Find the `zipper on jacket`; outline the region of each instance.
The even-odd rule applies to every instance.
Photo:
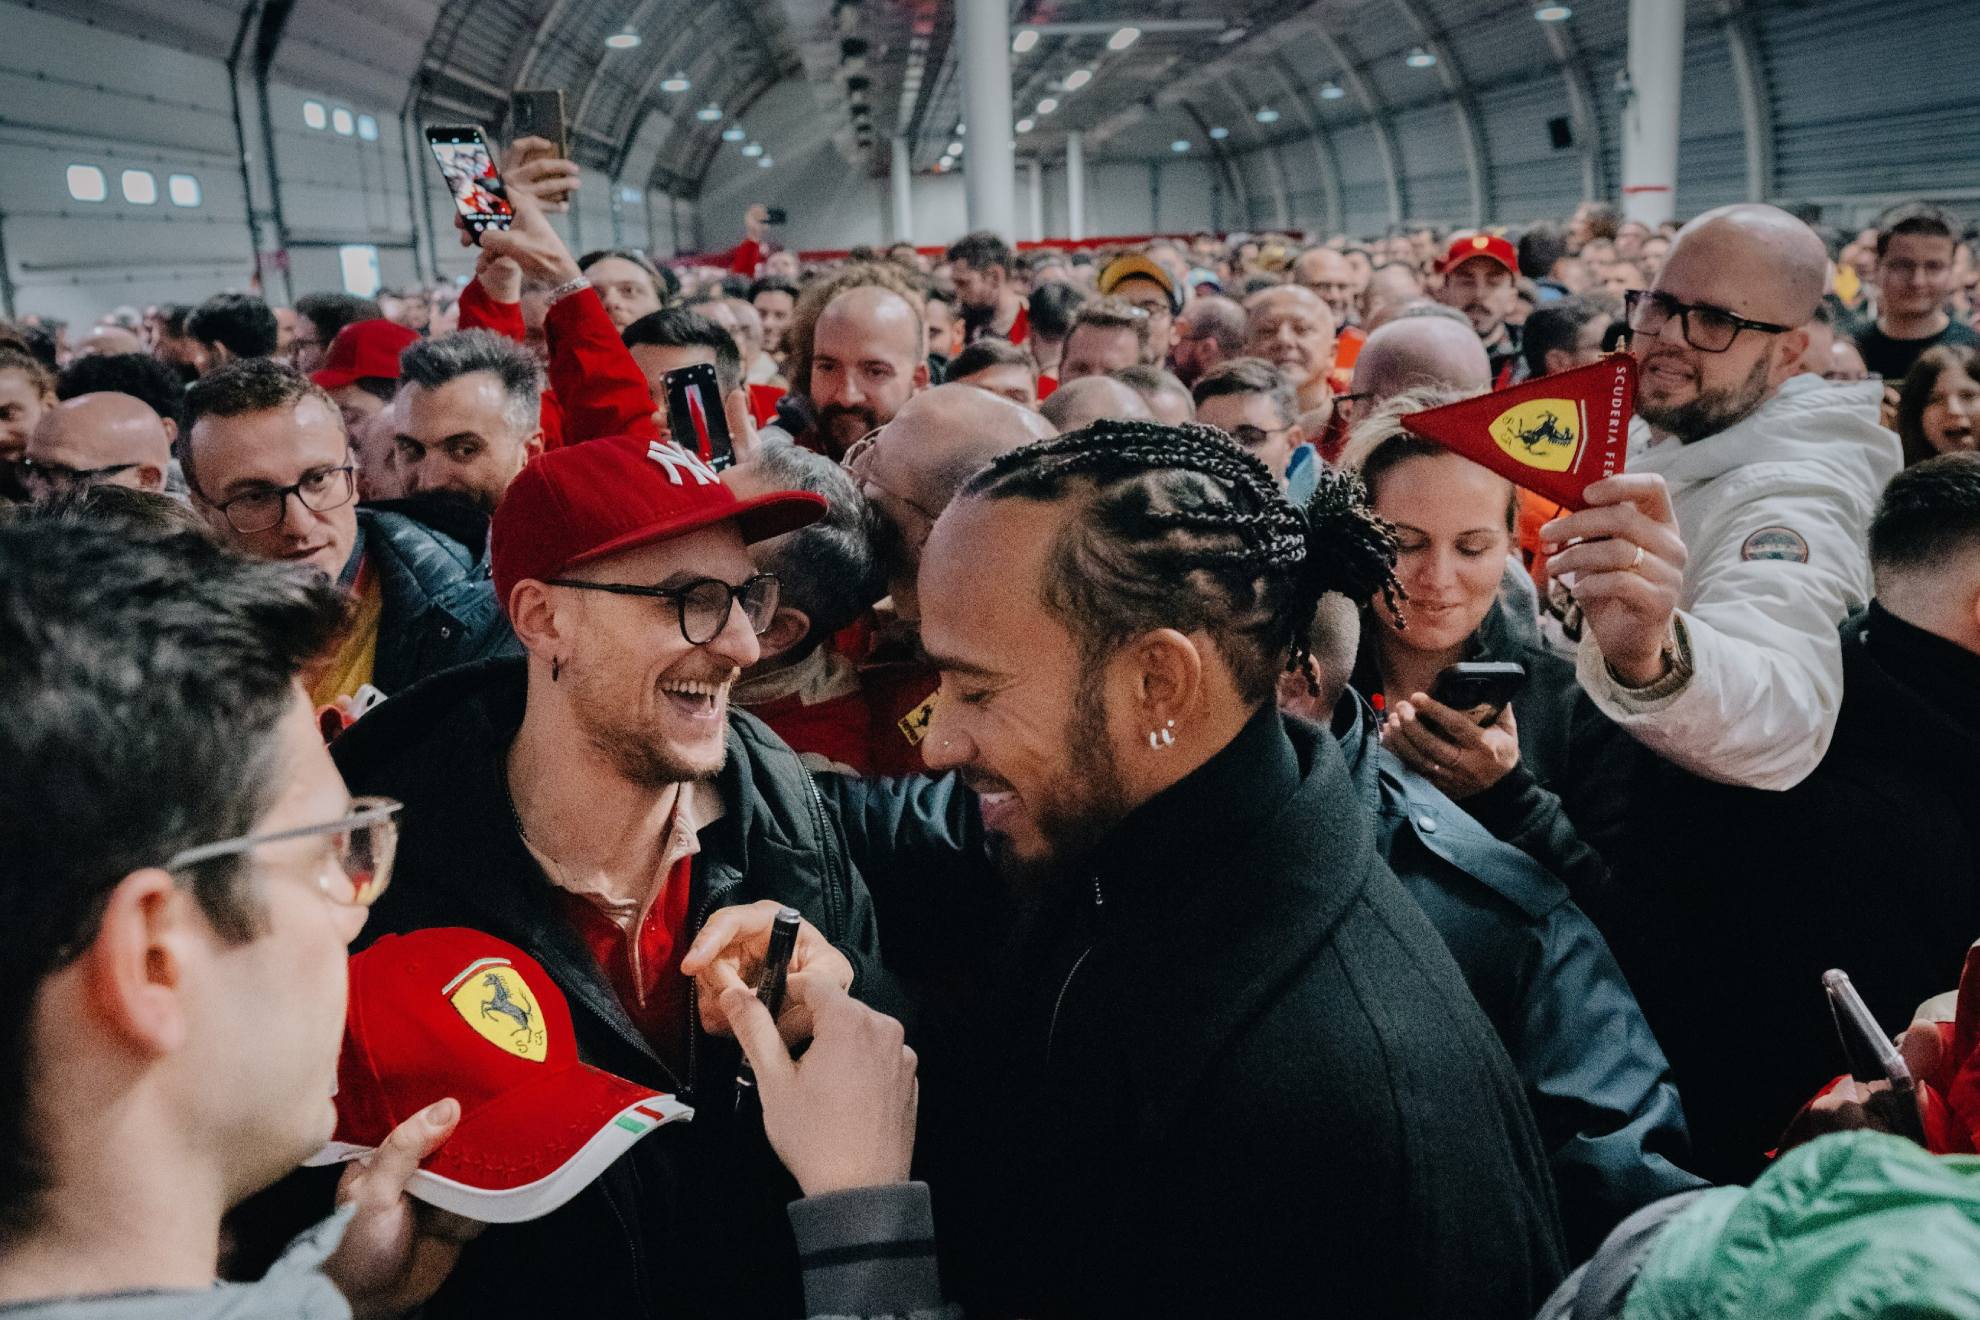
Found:
[[[1099,936],[1097,930],[1095,937],[1080,954],[1068,972],[1055,1001],[1048,1029],[1047,1049],[1045,1062],[1048,1070],[1051,1064],[1057,1024],[1064,1002],[1071,985],[1081,967],[1097,945]],[[1095,917],[1104,909],[1104,895],[1099,879],[1096,875],[1092,882]]]
[[[699,1104],[700,1100],[696,1092],[698,1057],[697,1038],[701,1029],[698,1008],[698,979],[689,979],[688,1009],[689,1017],[687,1036],[688,1055],[686,1088],[689,1095],[695,1097],[694,1103]],[[739,878],[718,890],[712,889],[705,895],[697,911],[690,940],[699,935],[712,911],[717,897],[728,893],[739,887],[743,881]]]

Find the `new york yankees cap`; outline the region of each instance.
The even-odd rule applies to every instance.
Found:
[[[693,1110],[667,1095],[579,1062],[568,1003],[543,968],[522,950],[483,933],[461,928],[438,928],[382,938],[349,961],[349,1006],[338,1074],[337,1123],[332,1143],[307,1163],[320,1166],[360,1158],[375,1150],[398,1124],[441,1098],[456,1098],[462,1111],[458,1127],[412,1178],[408,1191],[425,1202],[485,1223],[514,1223],[542,1217],[569,1201],[636,1143],[671,1121],[692,1118]]]
[[[517,582],[551,579],[580,564],[686,534],[725,521],[735,521],[746,542],[761,541],[805,526],[825,515],[825,499],[809,492],[776,492],[741,501],[699,457],[671,442],[633,436],[592,440],[546,452],[529,463],[506,490],[494,516],[491,539],[491,570],[497,597],[506,613]]]

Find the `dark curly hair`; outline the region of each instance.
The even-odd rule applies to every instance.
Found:
[[[1044,603],[1077,636],[1088,664],[1095,664],[1133,636],[1161,627],[1210,634],[1245,700],[1260,705],[1272,699],[1279,673],[1306,670],[1314,609],[1328,591],[1359,602],[1379,593],[1393,604],[1402,594],[1393,572],[1397,551],[1394,529],[1373,514],[1358,476],[1327,470],[1304,509],[1287,502],[1267,467],[1214,427],[1103,420],[1080,430],[1001,455],[963,488],[963,499],[1081,500],[1081,510],[1060,535],[1048,561]]]

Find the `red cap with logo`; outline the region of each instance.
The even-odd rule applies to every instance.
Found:
[[[506,612],[515,585],[524,580],[548,580],[575,566],[733,520],[747,542],[757,542],[806,526],[822,517],[828,508],[822,496],[802,491],[776,492],[741,501],[702,459],[672,442],[622,435],[548,451],[529,463],[510,485],[497,508],[492,524],[491,569],[498,600]]]
[[[398,1124],[438,1100],[453,1097],[463,1112],[454,1132],[413,1177],[407,1190],[426,1202],[485,1223],[510,1223],[539,1218],[566,1203],[637,1142],[667,1122],[692,1118],[693,1110],[668,1096],[579,1062],[568,1003],[543,968],[520,949],[480,932],[459,928],[438,928],[382,938],[349,961],[349,1006],[338,1078],[337,1125],[333,1141],[308,1163],[331,1164],[361,1157],[376,1149]]]
[[[346,324],[333,338],[321,369],[311,375],[312,382],[327,390],[342,388],[362,379],[377,378],[396,380],[400,378],[400,356],[406,348],[421,339],[417,332],[386,319],[372,319]]]
[[[1516,249],[1512,243],[1502,236],[1478,233],[1455,237],[1438,266],[1439,272],[1448,273],[1464,262],[1474,258],[1484,258],[1500,264],[1517,278],[1519,273]]]

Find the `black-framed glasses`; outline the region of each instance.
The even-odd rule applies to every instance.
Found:
[[[1770,334],[1785,334],[1795,327],[1749,319],[1707,304],[1685,303],[1659,291],[1631,290],[1625,294],[1626,322],[1632,335],[1654,336],[1660,334],[1672,317],[1679,317],[1684,340],[1693,348],[1703,352],[1719,353],[1729,350],[1742,330]]]
[[[81,469],[58,463],[43,462],[23,457],[17,463],[17,470],[23,484],[32,495],[45,498],[77,488],[94,485],[120,473],[139,467],[141,463],[133,462]]]
[[[176,873],[216,859],[243,854],[263,845],[327,835],[332,845],[331,864],[317,875],[318,888],[334,902],[347,906],[370,907],[388,886],[398,838],[395,816],[402,808],[401,802],[381,797],[360,797],[352,801],[350,813],[338,820],[281,831],[247,835],[201,845],[177,853],[163,864],[164,871]]]
[[[1240,423],[1230,428],[1228,433],[1244,447],[1248,449],[1257,449],[1294,429],[1296,423],[1269,430],[1246,423]]]
[[[773,574],[758,574],[737,585],[715,578],[700,578],[676,587],[645,586],[558,578],[545,580],[547,585],[663,600],[674,603],[682,636],[690,645],[701,646],[712,642],[722,631],[734,606],[739,605],[754,634],[762,635],[770,625],[779,601],[778,578]]]
[[[251,490],[216,505],[236,533],[250,534],[272,529],[281,523],[285,515],[287,498],[294,496],[303,507],[314,512],[327,512],[348,504],[355,498],[354,464],[311,472],[297,482],[282,487]]]

